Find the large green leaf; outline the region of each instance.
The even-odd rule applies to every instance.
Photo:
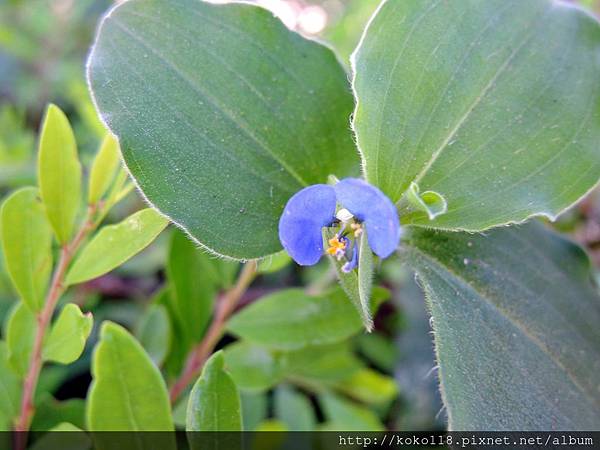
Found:
[[[322,296],[311,296],[299,289],[288,289],[277,292],[259,300],[232,317],[228,325],[229,330],[247,340],[274,349],[291,350],[313,345],[321,345],[341,341],[358,332],[362,326],[362,322],[357,311],[341,289],[335,289]],[[387,291],[383,289],[373,289],[373,299],[376,303],[387,296]]]
[[[201,375],[192,390],[188,404],[186,430],[191,431],[242,431],[242,421],[240,397],[236,386],[232,378],[224,369],[224,357],[222,352],[217,352],[206,362]],[[195,448],[193,442],[191,447]]]
[[[79,210],[81,198],[81,168],[78,157],[75,139],[67,117],[57,106],[50,104],[47,109],[40,134],[38,164],[38,177],[41,196],[44,202],[48,218],[60,243],[66,243],[71,236],[75,219]]]
[[[149,245],[168,224],[168,220],[150,207],[133,214],[118,224],[103,227],[83,249],[71,267],[66,277],[65,283],[69,285],[79,283],[104,275],[126,261]]]
[[[100,333],[100,340],[95,350],[92,365],[93,380],[87,399],[87,423],[89,431],[173,431],[173,424],[167,390],[161,375],[141,346],[124,328],[111,322],[103,322]],[[152,442],[153,436],[130,436],[132,448],[161,448],[157,446],[147,446]],[[167,439],[170,443],[171,437]]]
[[[523,227],[498,229],[484,236],[426,231],[415,232],[411,237],[408,258],[416,270],[426,293],[432,315],[442,392],[448,413],[450,430],[547,430],[551,429],[588,430],[598,429],[600,420],[600,296],[591,281],[589,262],[580,248],[533,223]]]
[[[548,0],[405,0],[384,2],[371,22],[354,57],[354,83],[358,104],[354,117],[354,125],[368,180],[382,189],[393,201],[397,201],[414,180],[422,191],[435,191],[447,200],[447,212],[430,221],[426,212],[415,212],[404,217],[403,222],[440,228],[478,230],[501,224],[520,221],[537,214],[553,218],[596,185],[600,174],[600,107],[600,59],[600,27],[592,17],[566,3]]]
[[[19,295],[25,304],[33,311],[41,309],[52,269],[52,230],[45,216],[43,206],[38,198],[38,191],[34,188],[22,188],[7,198],[3,204],[0,213],[1,224],[0,229],[2,245],[7,270]]]
[[[218,253],[240,259],[254,258],[277,252],[281,248],[277,235],[278,218],[288,198],[305,185],[324,182],[331,172],[344,176],[359,165],[348,124],[352,103],[346,74],[330,49],[288,30],[270,11],[247,4],[215,5],[195,0],[132,0],[117,7],[103,20],[89,60],[89,83],[101,116],[111,130],[119,137],[125,161],[146,197],[158,208],[187,230],[200,243]]]

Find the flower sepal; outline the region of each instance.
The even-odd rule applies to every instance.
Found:
[[[373,328],[372,292],[373,286],[373,276],[376,257],[369,248],[365,230],[356,237],[355,236],[351,253],[357,256],[349,261],[345,258],[340,258],[328,251],[328,258],[330,262],[335,269],[340,285],[357,310],[367,332],[371,332]],[[325,247],[336,240],[337,236],[336,230],[329,228],[323,228],[323,238]]]

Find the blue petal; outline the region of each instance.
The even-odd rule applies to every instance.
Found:
[[[335,217],[336,203],[335,190],[329,185],[318,184],[304,188],[289,199],[285,207],[279,222],[279,235],[281,243],[290,256],[300,265],[313,265],[317,263],[323,254],[323,247],[322,228],[331,224]]]
[[[352,253],[352,258],[342,266],[342,270],[344,273],[348,273],[358,266],[359,239],[362,239],[362,237],[358,237],[355,241],[353,246]]]
[[[377,188],[360,179],[346,178],[337,183],[334,187],[339,204],[350,211],[357,218],[365,224],[369,246],[375,254],[382,258],[387,258],[398,248],[401,232],[397,210],[393,203]]]

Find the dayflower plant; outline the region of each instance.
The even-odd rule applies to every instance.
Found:
[[[282,245],[288,253],[298,264],[306,266],[316,264],[324,253],[322,228],[338,228],[335,234],[328,242],[329,246],[325,253],[335,256],[338,261],[345,260],[342,270],[347,273],[358,266],[360,240],[366,238],[373,253],[383,259],[389,257],[398,246],[401,233],[397,210],[392,202],[377,188],[360,179],[346,178],[333,185],[318,184],[306,187],[290,198],[285,207],[279,222],[279,235]]]

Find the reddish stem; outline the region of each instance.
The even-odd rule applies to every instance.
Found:
[[[207,332],[202,341],[197,344],[191,352],[184,369],[178,380],[173,384],[170,390],[170,400],[173,405],[186,388],[197,376],[202,367],[212,352],[222,336],[226,322],[247,289],[252,282],[256,274],[257,265],[256,261],[249,261],[243,268],[235,284],[223,297],[217,306],[214,318]]]
[[[24,380],[20,415],[15,426],[15,431],[20,432],[18,436],[17,449],[25,448],[26,440],[25,434],[28,430],[34,413],[33,399],[43,362],[42,358],[43,344],[44,337],[51,320],[58,301],[65,289],[63,282],[71,260],[88,234],[94,227],[93,217],[97,208],[94,204],[88,207],[87,216],[83,224],[71,242],[62,247],[59,261],[54,273],[44,306],[37,316],[37,325],[28,371]]]

